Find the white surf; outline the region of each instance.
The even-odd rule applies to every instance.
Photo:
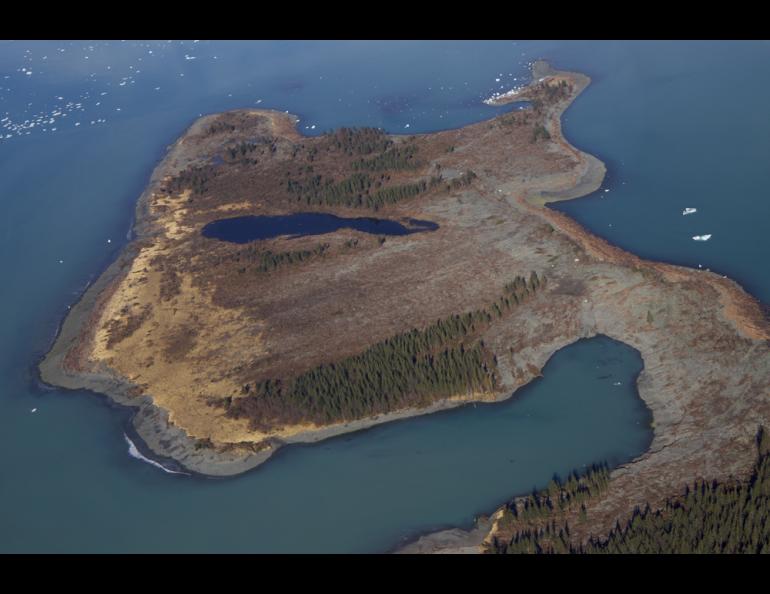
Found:
[[[171,470],[167,468],[161,464],[142,455],[136,447],[132,440],[124,433],[124,437],[129,446],[129,455],[137,459],[141,460],[159,468],[168,473],[175,474],[189,474],[187,473]]]

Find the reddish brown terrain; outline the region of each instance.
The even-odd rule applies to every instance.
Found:
[[[532,106],[460,129],[425,135],[391,136],[372,130],[344,130],[308,139],[298,134],[291,115],[264,111],[237,111],[200,118],[170,150],[139,202],[135,240],[74,308],[40,371],[47,382],[68,387],[87,387],[140,409],[133,422],[148,446],[161,456],[173,458],[187,468],[208,474],[236,474],[265,461],[281,444],[315,440],[397,418],[482,399],[505,399],[534,377],[554,352],[582,337],[604,334],[638,348],[646,364],[637,387],[653,414],[655,437],[648,453],[612,473],[609,489],[590,503],[578,539],[607,528],[637,504],[660,501],[696,477],[720,478],[744,474],[754,461],[752,441],[758,425],[770,420],[769,325],[758,304],[733,282],[711,273],[645,261],[610,245],[565,216],[543,207],[543,202],[579,196],[597,189],[605,173],[600,161],[575,149],[561,136],[560,115],[590,81],[581,74],[551,71],[539,64],[541,79],[522,93]],[[449,370],[463,370],[450,380],[432,378],[365,404],[330,401],[305,408],[294,399],[301,379],[346,368],[395,337],[468,312],[480,312],[471,326],[427,346],[412,359],[434,371],[443,353],[453,353]],[[202,236],[204,225],[229,216],[323,212],[350,217],[372,216],[405,222],[415,219],[437,223],[439,229],[383,238],[349,229],[303,238],[282,237],[239,245]],[[533,270],[539,282],[510,288],[517,276],[530,280]],[[442,548],[428,539],[419,550]]]

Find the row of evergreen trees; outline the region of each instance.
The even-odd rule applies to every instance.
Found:
[[[422,330],[414,329],[394,336],[372,346],[360,354],[346,358],[336,363],[324,364],[285,381],[270,379],[243,385],[241,396],[212,400],[212,404],[225,407],[229,417],[249,419],[252,428],[264,430],[281,424],[311,421],[320,424],[353,420],[412,406],[425,406],[438,399],[474,392],[490,392],[498,386],[496,358],[477,337],[492,323],[493,315],[490,309],[480,309],[439,320]],[[525,278],[515,284],[534,291]]]
[[[355,155],[368,155],[374,153],[380,153],[384,152],[391,147],[394,143],[383,130],[377,128],[367,127],[353,127],[355,128],[342,127],[325,135],[328,145],[350,156]]]
[[[202,195],[207,191],[209,183],[219,174],[216,166],[212,164],[191,166],[165,181],[162,185],[161,190],[164,194],[173,195],[179,194],[185,190],[190,189],[193,195]]]
[[[375,171],[415,169],[422,165],[416,158],[417,147],[413,145],[408,145],[403,147],[393,147],[383,153],[367,159],[360,159],[352,163],[355,170]]]
[[[487,552],[496,553],[613,553],[630,554],[651,553],[655,554],[688,553],[770,553],[770,439],[761,427],[757,435],[757,460],[748,481],[697,481],[691,486],[686,486],[683,495],[667,499],[662,508],[653,510],[648,504],[642,509],[636,508],[629,519],[622,525],[618,522],[607,535],[591,538],[585,545],[571,543],[568,523],[557,523],[552,507],[545,502],[559,486],[550,485],[547,491],[538,493],[525,500],[529,503],[529,518],[543,518],[546,522],[516,530],[507,542],[494,538]],[[588,497],[606,488],[610,476],[604,466],[602,472],[594,476],[595,487],[588,486]],[[513,522],[523,518],[520,503],[515,516],[507,507],[503,522]],[[570,491],[574,501],[578,502],[582,487],[579,479]],[[586,511],[583,503],[580,510]]]
[[[507,541],[495,537],[487,551],[491,553],[551,553],[570,552],[569,531],[569,523],[560,521],[561,512],[579,509],[582,518],[585,512],[585,501],[604,492],[609,487],[610,472],[606,463],[592,465],[582,474],[572,471],[564,482],[558,477],[554,477],[545,489],[509,502],[504,509],[500,524],[504,530],[514,528],[512,536]]]
[[[528,496],[517,498],[508,503],[504,509],[502,521],[504,525],[515,526],[520,521],[547,519],[551,517],[556,509],[560,511],[567,511],[577,506],[583,506],[585,501],[605,491],[609,484],[610,471],[606,463],[591,465],[582,475],[574,471],[570,473],[565,481],[556,476],[550,481],[545,490],[535,491]]]
[[[239,273],[244,273],[249,270],[257,272],[270,272],[282,266],[298,263],[326,254],[330,247],[329,243],[320,243],[311,249],[276,252],[261,249],[257,243],[251,243],[231,253],[214,259],[214,264],[221,264],[225,262],[233,262],[242,264]]]
[[[235,161],[243,158],[255,151],[260,145],[255,142],[244,141],[234,146],[229,147],[224,151],[225,158],[231,161]]]
[[[421,180],[417,182],[387,187],[382,187],[384,181],[388,180],[390,176],[382,175],[377,179],[366,173],[357,172],[345,179],[335,183],[329,178],[324,178],[320,175],[316,175],[301,181],[290,179],[286,181],[286,188],[289,193],[297,195],[298,201],[303,199],[307,205],[343,206],[368,208],[377,210],[386,204],[392,204],[418,195],[434,187],[441,182],[441,176],[434,176],[429,181]]]
[[[750,479],[745,482],[698,481],[687,487],[683,496],[668,499],[662,509],[653,510],[647,505],[643,510],[637,509],[623,527],[618,523],[606,537],[592,539],[578,551],[588,553],[770,553],[770,442],[764,430],[760,429],[757,439],[758,457]]]
[[[216,134],[232,132],[236,130],[236,126],[231,123],[224,121],[218,120],[209,126],[205,129],[203,135],[206,136],[211,136]]]

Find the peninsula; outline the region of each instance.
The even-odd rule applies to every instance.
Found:
[[[585,503],[587,522],[572,534],[578,540],[609,530],[638,504],[659,504],[692,480],[746,477],[755,463],[757,427],[770,424],[770,325],[760,305],[732,281],[710,272],[642,260],[609,244],[543,204],[582,196],[599,189],[606,170],[598,159],[571,146],[561,132],[561,114],[591,81],[583,74],[552,70],[545,62],[536,62],[531,85],[488,102],[526,101],[528,106],[460,129],[420,135],[390,135],[373,128],[344,128],[312,138],[300,135],[290,114],[263,110],[240,110],[202,117],[170,148],[138,202],[133,241],[71,309],[52,348],[39,366],[43,382],[68,388],[94,390],[137,410],[132,422],[139,437],[160,459],[173,460],[185,470],[219,476],[238,474],[259,465],[285,444],[318,440],[393,420],[477,401],[503,400],[533,379],[554,352],[579,339],[603,333],[640,351],[645,365],[637,386],[654,419],[654,439],[648,453],[609,473],[601,495]],[[263,231],[271,221],[291,229],[275,237]],[[418,550],[440,550],[442,540],[416,542]],[[500,511],[482,528],[500,532]],[[315,228],[322,212],[334,228]],[[469,549],[481,550],[482,534]]]

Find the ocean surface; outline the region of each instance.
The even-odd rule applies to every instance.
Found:
[[[174,475],[130,455],[124,435],[131,413],[90,392],[54,390],[38,383],[34,363],[48,348],[67,309],[128,242],[135,202],[164,151],[200,114],[256,106],[289,111],[300,117],[300,131],[311,136],[341,125],[380,126],[393,133],[427,132],[466,125],[513,108],[489,108],[482,99],[528,80],[528,63],[538,58],[589,74],[594,82],[565,114],[564,131],[571,143],[602,158],[609,167],[605,185],[591,196],[554,205],[611,242],[645,257],[714,270],[734,278],[763,302],[770,302],[770,199],[770,117],[770,45],[766,42],[93,42],[0,42],[0,312],[0,552],[113,551],[385,551],[425,530],[470,525],[475,514],[489,512],[511,496],[545,484],[554,475],[598,461],[620,464],[645,451],[650,441],[649,415],[632,386],[642,362],[634,350],[605,338],[581,341],[551,358],[543,376],[506,403],[465,408],[387,425],[314,445],[288,447],[258,470],[225,481]],[[698,208],[696,214],[681,216],[686,207]],[[706,243],[691,238],[711,233]]]

